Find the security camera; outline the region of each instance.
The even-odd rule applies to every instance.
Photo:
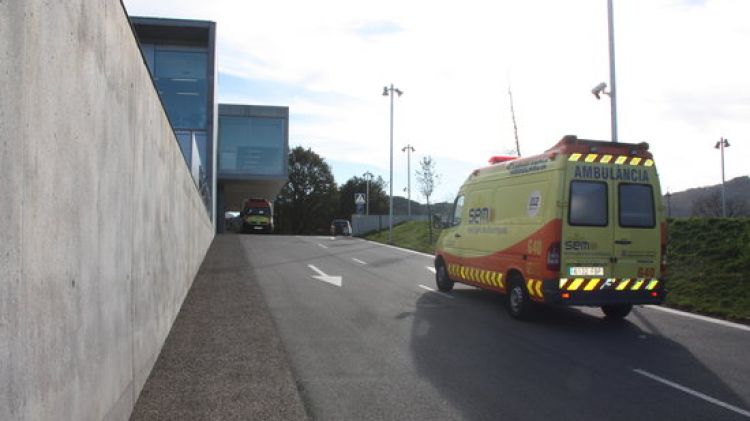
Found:
[[[609,92],[606,91],[607,85],[604,81],[594,87],[591,92],[598,99],[600,99],[600,95],[602,94],[609,95]]]

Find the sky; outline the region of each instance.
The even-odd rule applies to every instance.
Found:
[[[430,201],[451,201],[471,170],[484,166],[491,156],[515,151],[515,139],[508,92],[511,88],[522,157],[542,153],[567,134],[594,140],[611,140],[609,96],[597,101],[590,90],[601,82],[609,82],[607,0],[506,0],[502,1],[340,0],[299,1],[187,0],[123,0],[129,15],[211,20],[217,22],[218,102],[290,107],[289,147],[304,146],[323,156],[331,166],[338,185],[368,171],[389,181],[390,99],[382,95],[384,86],[392,84],[405,93],[394,99],[393,195],[406,196],[408,156],[401,149],[411,144],[412,199],[424,202],[414,177],[420,159],[431,155],[441,178]],[[750,174],[750,0],[613,0],[619,142],[649,142],[660,176],[664,193],[721,183],[721,156],[714,146],[722,136],[732,145],[725,152],[726,180]]]

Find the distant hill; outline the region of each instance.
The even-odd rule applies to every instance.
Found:
[[[664,205],[668,207],[669,214],[674,217],[707,216],[698,214],[696,207],[701,202],[720,207],[721,184],[690,189],[684,191],[672,193],[668,200],[666,195],[662,197]],[[749,176],[738,177],[726,182],[726,199],[728,207],[733,206],[740,211],[738,216],[750,216],[750,177]]]
[[[398,196],[394,196],[394,215],[405,215],[408,211],[408,199]],[[433,214],[440,214],[447,215],[452,209],[452,203],[444,202],[440,203],[431,203],[430,207]],[[426,204],[422,204],[412,200],[411,203],[411,211],[412,215],[427,215],[427,208]]]

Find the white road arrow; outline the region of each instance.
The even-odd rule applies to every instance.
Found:
[[[314,278],[327,283],[340,287],[342,286],[342,276],[330,276],[326,274],[322,271],[313,265],[309,264],[308,263],[308,267],[314,271],[319,274],[316,276],[311,276]]]

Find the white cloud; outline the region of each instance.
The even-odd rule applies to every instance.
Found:
[[[606,0],[470,1],[399,1],[359,2],[342,1],[214,2],[125,0],[131,14],[208,19],[218,23],[219,69],[220,73],[293,87],[298,93],[285,98],[291,110],[290,144],[308,146],[330,160],[388,168],[389,100],[381,95],[383,85],[393,82],[406,93],[395,101],[395,150],[408,143],[435,158],[440,172],[441,160],[478,166],[484,165],[488,157],[514,147],[507,89],[511,80],[523,153],[540,153],[567,133],[594,139],[609,139],[609,98],[595,101],[589,89],[608,78]],[[711,148],[720,135],[734,140],[727,154],[727,178],[748,174],[750,151],[750,57],[744,52],[750,43],[750,3],[745,0],[632,0],[615,2],[616,53],[620,141],[649,141],[654,151],[664,187],[673,191],[720,182],[719,155]],[[279,96],[228,92],[221,89],[221,101],[280,103]],[[453,185],[447,180],[463,181],[467,174],[443,173],[444,185]],[[406,168],[405,157],[397,153],[395,166]],[[393,185],[405,184],[405,171],[401,170]]]

